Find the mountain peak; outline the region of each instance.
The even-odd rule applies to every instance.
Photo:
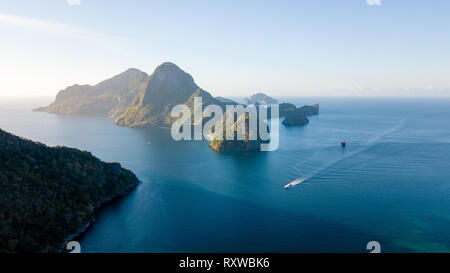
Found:
[[[194,91],[199,87],[194,83],[192,76],[184,71],[176,65],[170,62],[165,62],[158,66],[150,77],[148,85],[150,87],[155,87],[152,89],[164,89],[168,91],[174,91],[181,86],[188,87]]]
[[[142,73],[142,71],[136,68],[129,68],[123,73]]]
[[[116,75],[113,77],[111,78],[116,78],[125,77],[127,78],[136,75],[146,74],[146,73],[136,68],[128,68],[128,69],[121,73]]]
[[[154,74],[177,75],[175,74],[188,74],[175,64],[170,62],[164,62],[155,69]]]
[[[155,69],[157,69],[162,67],[166,67],[168,68],[173,67],[171,68],[176,68],[180,69],[177,65],[171,62],[165,62],[161,64]]]

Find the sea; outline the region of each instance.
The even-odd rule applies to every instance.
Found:
[[[116,126],[111,118],[95,116],[67,116],[31,111],[36,107],[48,105],[54,98],[24,98],[2,97],[0,101],[0,128],[14,134],[52,146],[61,145],[89,151],[104,161],[118,162],[135,173],[142,182],[133,192],[110,203],[98,211],[96,220],[86,232],[77,239],[84,253],[107,253],[126,252],[137,253],[232,252],[296,252],[369,252],[366,245],[372,241],[379,242],[381,252],[450,252],[450,98],[315,97],[279,97],[279,101],[300,105],[320,103],[320,114],[309,118],[310,123],[302,127],[280,127],[279,147],[276,151],[221,154],[210,149],[207,141],[173,141],[169,128],[132,129]],[[297,179],[304,181],[286,191],[283,186]],[[340,145],[341,140],[348,144],[344,149]]]

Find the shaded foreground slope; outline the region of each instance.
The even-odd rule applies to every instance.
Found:
[[[106,163],[101,161],[88,152],[70,148],[60,147],[51,147],[15,136],[0,129],[0,252],[56,252],[67,239],[81,230],[93,220],[95,208],[108,200],[127,193],[133,189],[139,184],[139,180],[132,172],[121,167],[120,163]]]

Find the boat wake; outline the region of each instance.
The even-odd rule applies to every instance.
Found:
[[[306,181],[306,179],[297,179],[288,184],[284,186],[284,189],[288,189],[293,187]]]
[[[369,149],[379,142],[382,138],[398,130],[403,126],[404,122],[402,121],[392,128],[377,135],[369,140],[365,146],[358,149],[354,151],[347,153],[343,156],[339,158],[327,163],[318,169],[313,173],[305,178],[297,179],[288,184],[284,188],[286,189],[287,186],[292,187],[301,183],[303,183],[313,178],[317,178],[321,176],[325,171],[350,157],[352,157],[365,151]]]

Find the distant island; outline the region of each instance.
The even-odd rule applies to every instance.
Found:
[[[275,99],[263,93],[257,93],[251,96],[252,97],[246,98],[247,105],[248,104],[257,104],[264,105],[275,104],[279,102]]]
[[[14,253],[18,252],[39,253],[57,252],[63,248],[67,242],[75,237],[86,229],[94,219],[95,209],[106,202],[131,191],[140,183],[137,177],[130,171],[124,168],[118,163],[106,163],[101,161],[88,152],[64,147],[51,147],[15,136],[0,129],[0,253]]]
[[[239,105],[235,101],[221,97],[215,97],[198,86],[191,75],[185,72],[173,63],[165,62],[157,67],[151,75],[134,68],[129,69],[122,73],[93,86],[87,85],[73,85],[59,92],[54,102],[48,106],[35,109],[35,111],[45,111],[51,113],[70,115],[99,115],[112,117],[116,125],[134,128],[142,128],[154,126],[165,127],[171,126],[178,118],[171,118],[171,111],[174,106],[184,103],[192,112],[195,97],[201,97],[203,107],[213,104],[218,105],[225,111],[226,105]],[[279,103],[280,117],[284,118],[283,124],[287,126],[302,126],[310,122],[306,117],[318,113],[320,105],[299,107],[289,103]],[[220,142],[213,140],[209,146],[216,151],[234,151],[251,150],[260,145],[259,141],[250,140],[242,142],[237,140]],[[265,94],[258,93],[247,99],[247,103],[257,106],[265,105],[269,108],[278,101]],[[202,122],[207,122],[209,118],[202,118]],[[271,119],[269,110],[268,119]]]
[[[309,123],[309,118],[308,120],[307,116],[318,115],[319,113],[319,104],[313,104],[315,105],[305,106],[287,112],[284,120],[283,120],[282,124],[288,126],[300,126],[305,125]]]

